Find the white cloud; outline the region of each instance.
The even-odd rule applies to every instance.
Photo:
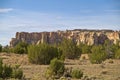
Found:
[[[6,13],[14,10],[12,9],[14,8],[0,8],[0,13]]]
[[[5,13],[5,17],[4,18],[0,18],[0,34],[1,40],[0,38],[0,43],[4,45],[8,44],[11,38],[14,37],[15,33],[18,32],[24,31],[31,32],[49,31],[63,30],[70,29],[102,29],[111,29],[120,30],[120,18],[119,20],[120,15],[118,14],[99,15],[87,15],[89,16],[83,15],[65,15],[61,14],[47,13],[35,12],[31,12],[19,10],[15,10],[15,12],[18,14],[13,14],[7,15]],[[7,10],[3,11],[0,7],[0,13],[3,12],[7,12]],[[12,8],[10,9],[9,7],[8,13],[10,10],[14,10]],[[89,12],[91,11],[82,11],[85,13]],[[6,34],[3,32],[7,32]]]

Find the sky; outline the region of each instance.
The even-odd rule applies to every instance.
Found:
[[[51,31],[75,29],[105,29],[120,30],[120,0],[0,0],[0,44],[5,45],[9,45],[11,38],[15,37],[15,33],[18,32],[36,32]]]

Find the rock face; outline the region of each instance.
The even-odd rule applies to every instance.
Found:
[[[31,33],[25,32],[18,32],[16,33],[16,37],[11,39],[10,44],[10,46],[14,47],[16,44],[22,41],[23,42],[27,42],[29,44],[34,44],[45,43],[43,42],[50,44],[58,43],[62,41],[64,38],[68,39],[72,39],[74,41],[78,44],[83,43],[88,45],[99,44],[103,44],[107,39],[111,41],[112,43],[116,44],[117,41],[120,41],[120,31],[104,30],[88,30],[77,29],[73,30],[60,31],[52,32],[38,32],[40,33],[36,32]]]

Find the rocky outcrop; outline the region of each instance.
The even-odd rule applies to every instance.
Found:
[[[16,37],[11,39],[13,40],[10,41],[10,46],[14,46],[18,43],[22,41],[23,42],[27,42],[29,44],[34,44],[45,43],[43,42],[50,44],[58,43],[62,41],[64,38],[68,39],[72,39],[74,41],[78,44],[83,43],[88,45],[99,44],[103,44],[105,41],[106,40],[108,39],[109,40],[115,44],[116,44],[117,41],[120,41],[120,33],[119,31],[105,30],[86,30],[76,29],[74,30],[59,31],[53,32],[38,32],[40,33],[36,32],[31,33],[25,32],[17,32],[16,35]]]

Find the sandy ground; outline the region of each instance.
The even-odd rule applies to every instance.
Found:
[[[83,74],[89,77],[96,77],[96,79],[94,80],[120,80],[120,60],[107,60],[105,61],[101,64],[91,64],[89,60],[88,59],[80,60],[82,59],[78,60],[67,60],[69,59],[65,60],[65,67],[70,68],[80,69],[85,73]],[[15,64],[19,64],[22,66],[19,68],[22,68],[24,72],[24,74],[27,79],[36,80],[46,80],[44,76],[44,73],[48,66],[49,67],[48,65],[37,65],[29,63],[28,58],[26,54],[22,55],[10,53],[11,54],[4,53],[0,53],[0,57],[3,58],[3,62],[6,64],[15,65]],[[110,63],[110,61],[113,61],[113,63]]]

